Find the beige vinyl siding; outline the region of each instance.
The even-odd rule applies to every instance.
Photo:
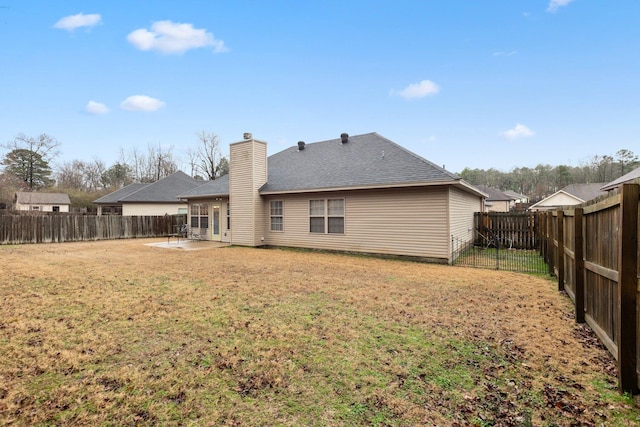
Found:
[[[449,218],[451,236],[464,242],[469,241],[473,239],[474,215],[475,212],[480,212],[482,208],[482,202],[480,197],[471,194],[452,187],[449,190]]]
[[[448,201],[448,190],[444,187],[423,187],[406,189],[367,190],[270,196],[264,198],[267,207],[270,200],[284,200],[284,232],[266,232],[265,243],[269,245],[299,247],[371,253],[403,255],[446,260],[449,258],[449,239],[447,207]],[[322,234],[309,232],[309,199],[335,199],[345,200],[345,234]],[[263,222],[268,225],[269,218],[267,213]]]
[[[490,212],[509,212],[510,208],[510,201],[490,201],[491,206],[487,206],[487,210]]]
[[[263,220],[265,209],[264,204],[258,192],[259,188],[266,182],[267,170],[266,144],[260,141],[249,140],[230,145],[230,192],[231,214],[231,227],[233,231],[231,242],[238,245],[257,246],[262,244],[261,238],[264,234],[265,224]]]
[[[158,203],[123,203],[122,208],[122,216],[162,216],[166,214],[171,215],[178,214],[180,209],[188,208],[186,203],[170,203],[166,204]]]

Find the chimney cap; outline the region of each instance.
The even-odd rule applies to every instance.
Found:
[[[301,151],[305,149],[305,142],[303,141],[298,141],[297,146],[298,144],[298,150]]]
[[[245,140],[249,140],[253,139],[252,133],[246,132],[244,133],[243,134],[243,139]]]
[[[340,136],[342,144],[344,144],[348,142],[349,135],[347,134],[349,133],[342,133]]]

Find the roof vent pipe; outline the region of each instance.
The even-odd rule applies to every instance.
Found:
[[[347,133],[343,133],[340,135],[342,144],[344,144],[348,142],[349,135]]]
[[[299,151],[303,151],[305,148],[305,142],[303,141],[298,141],[298,149]]]
[[[246,140],[251,140],[253,138],[252,133],[246,132],[243,135],[243,139]]]

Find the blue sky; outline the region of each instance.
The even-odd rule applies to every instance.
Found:
[[[217,133],[224,153],[247,132],[268,143],[270,155],[303,140],[309,143],[338,137],[343,131],[353,135],[375,132],[456,173],[465,167],[504,170],[541,163],[577,165],[597,154],[613,154],[622,147],[640,153],[640,0],[570,0],[294,1],[152,1],[0,0],[0,143],[9,142],[20,132],[33,136],[46,132],[61,142],[57,162],[100,159],[109,166],[134,147],[145,152],[149,144],[173,149],[174,156],[186,165],[188,148],[197,145],[196,131]]]

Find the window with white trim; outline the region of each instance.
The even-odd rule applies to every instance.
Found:
[[[309,231],[312,233],[344,234],[344,217],[345,207],[344,199],[318,199],[309,201]]]
[[[279,231],[279,232],[283,231],[283,200],[275,200],[270,202],[270,230],[273,231]]]
[[[208,204],[192,204],[190,207],[191,213],[191,217],[190,219],[192,228],[208,228],[209,224],[209,208]]]
[[[227,202],[226,207],[226,224],[227,230],[230,230],[230,224],[231,226],[230,219],[230,204],[231,203]]]

